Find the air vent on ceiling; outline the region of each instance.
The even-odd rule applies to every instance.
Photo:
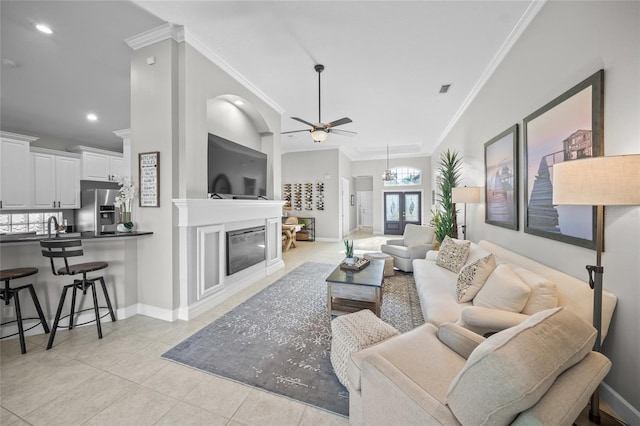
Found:
[[[442,93],[447,93],[449,89],[451,86],[451,84],[444,84],[446,85],[442,85],[439,91],[439,93],[444,94]]]

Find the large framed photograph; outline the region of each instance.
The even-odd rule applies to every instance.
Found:
[[[565,161],[571,161],[583,158],[603,155],[603,110],[604,70],[600,70],[585,80],[561,95],[524,119],[525,183],[525,221],[524,232],[592,249],[596,249],[596,208],[587,206],[561,205],[553,205],[553,165]]]
[[[485,174],[485,223],[514,230],[519,230],[518,210],[518,125],[516,124],[484,144]]]

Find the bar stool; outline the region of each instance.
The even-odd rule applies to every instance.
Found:
[[[41,323],[46,334],[50,332],[49,328],[44,316],[42,309],[32,284],[28,284],[14,288],[10,288],[10,281],[13,280],[33,275],[38,272],[38,268],[19,268],[3,270],[0,271],[0,281],[4,281],[5,284],[3,289],[0,289],[0,299],[5,300],[5,305],[9,305],[11,299],[15,297],[16,320],[5,322],[0,325],[4,325],[16,322],[18,327],[18,333],[16,333],[2,337],[2,339],[14,336],[19,333],[21,351],[22,355],[26,353],[26,348],[24,332],[33,329]],[[19,292],[24,289],[28,289],[35,306],[38,314],[38,318],[32,317],[22,318],[22,314],[19,296]],[[41,321],[26,330],[23,327],[23,320],[39,319]]]
[[[103,338],[100,319],[107,315],[111,315],[111,319],[114,323],[116,320],[103,276],[92,278],[87,278],[87,273],[104,269],[108,267],[108,262],[92,262],[70,265],[67,258],[74,257],[83,256],[82,244],[81,240],[44,240],[40,241],[40,246],[47,249],[42,251],[43,256],[50,258],[52,271],[54,275],[72,275],[82,274],[82,279],[75,279],[73,283],[64,286],[51,332],[47,347],[47,350],[52,347],[58,325],[68,289],[73,289],[68,329],[71,330],[74,326],[74,321],[76,298],[77,291],[81,290],[85,296],[87,291],[91,287],[93,299],[93,308],[96,319],[75,325],[83,325],[95,321],[97,326],[99,339]],[[100,317],[95,287],[95,281],[100,281],[105,299],[107,304],[108,313]],[[64,261],[64,266],[56,270],[54,263],[54,258],[62,258]],[[78,312],[86,311],[90,309],[86,309]]]

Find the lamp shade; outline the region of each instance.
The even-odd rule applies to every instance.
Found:
[[[558,163],[553,166],[553,204],[586,205],[640,205],[640,154],[619,156],[594,157]]]
[[[312,137],[315,142],[321,142],[327,139],[328,135],[328,133],[323,129],[316,129],[311,133]]]
[[[452,189],[452,201],[455,203],[479,203],[480,201],[481,187],[456,187]]]

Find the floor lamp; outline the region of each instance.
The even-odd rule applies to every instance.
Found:
[[[604,205],[640,205],[640,154],[623,156],[595,157],[559,163],[553,166],[553,204],[584,205],[597,206],[596,231],[596,265],[586,265],[589,275],[589,284],[594,291],[593,314],[593,324],[597,331],[597,336],[593,351],[601,351],[601,340],[602,283],[604,270],[601,263],[602,252],[604,244]],[[599,399],[599,387],[591,397],[591,405],[589,414],[590,420],[600,423]]]
[[[464,212],[464,223],[462,227],[463,236],[463,240],[466,239],[466,213],[467,209],[466,204],[471,203],[480,203],[480,197],[481,187],[456,187],[452,189],[452,203],[465,203]]]

